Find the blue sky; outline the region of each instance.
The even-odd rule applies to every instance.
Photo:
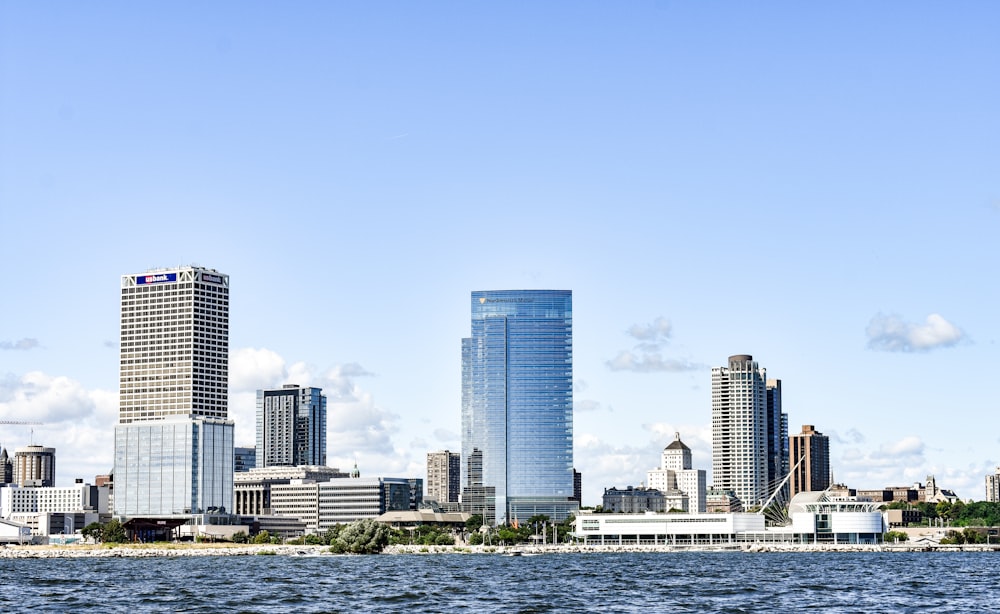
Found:
[[[116,408],[119,275],[196,262],[232,276],[231,407],[239,442],[252,443],[253,389],[287,383],[323,386],[330,396],[329,456],[333,465],[359,464],[363,474],[424,475],[426,451],[460,448],[460,339],[469,334],[468,296],[473,289],[570,288],[574,293],[575,463],[584,476],[584,503],[596,504],[604,487],[639,484],[677,430],[693,449],[696,467],[711,470],[710,369],[736,353],[751,353],[783,386],[792,433],[806,423],[831,436],[834,478],[859,489],[913,483],[930,474],[965,498],[983,499],[983,476],[998,464],[997,397],[989,391],[997,337],[997,232],[1000,227],[1000,39],[996,35],[1000,6],[990,2],[784,3],[346,3],[32,3],[0,2],[0,249],[0,420],[36,420],[34,441],[56,447],[60,483],[110,469]],[[32,437],[26,427],[0,427],[0,445],[17,448]]]

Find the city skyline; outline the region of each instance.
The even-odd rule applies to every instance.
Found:
[[[328,465],[370,474],[423,475],[427,451],[460,448],[460,339],[468,335],[467,294],[475,288],[569,288],[574,294],[574,463],[583,476],[584,504],[596,504],[604,487],[638,483],[679,431],[699,468],[711,469],[711,367],[745,351],[782,379],[782,403],[792,425],[812,424],[829,438],[833,479],[863,488],[911,484],[931,474],[964,498],[978,498],[1000,459],[1000,440],[987,425],[999,407],[978,382],[991,381],[999,291],[992,282],[1000,215],[997,154],[1000,44],[992,30],[1000,7],[985,2],[955,9],[928,5],[834,6],[640,4],[625,6],[555,3],[540,7],[404,5],[387,14],[372,7],[340,5],[163,7],[3,5],[0,9],[0,126],[1,278],[8,293],[0,323],[0,420],[40,422],[37,427],[0,425],[0,445],[10,450],[32,443],[57,448],[59,485],[111,470],[118,408],[118,275],[151,268],[201,262],[233,276],[228,404],[238,446],[254,443],[255,390],[293,383],[321,387],[328,396]],[[263,229],[282,233],[284,249],[262,249]]]

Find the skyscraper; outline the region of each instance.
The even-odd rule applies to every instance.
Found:
[[[783,482],[789,471],[788,429],[788,415],[782,412],[782,397],[781,380],[769,378],[766,382],[767,473],[766,483],[768,490],[768,497]],[[782,487],[784,497],[788,495],[788,488],[787,484]]]
[[[115,433],[115,514],[121,516],[195,514],[231,508],[233,497],[233,423],[228,420],[229,278],[213,269],[189,266],[121,276],[120,381],[120,411]]]
[[[427,454],[427,466],[426,499],[435,501],[439,503],[457,503],[459,499],[461,480],[461,457],[460,453],[444,450]]]
[[[829,438],[816,430],[813,425],[803,425],[801,434],[790,436],[790,462],[793,469],[789,482],[790,496],[806,491],[822,491],[828,488],[832,483],[830,467]]]
[[[728,366],[712,368],[713,485],[715,489],[733,491],[745,508],[763,503],[768,494],[768,465],[766,371],[757,364],[750,355],[729,356]]]
[[[467,504],[466,496],[495,496],[495,520],[500,524],[541,514],[560,521],[579,507],[574,498],[572,364],[572,292],[557,290],[512,290],[508,291],[476,291],[471,294],[471,336],[462,340],[462,443],[463,507]]]
[[[304,387],[292,384],[279,389],[257,390],[256,427],[256,467],[285,466],[325,466],[326,459],[327,399],[320,388]]]

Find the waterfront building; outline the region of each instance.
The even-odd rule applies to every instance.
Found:
[[[338,469],[324,466],[301,466],[297,467],[275,466],[264,468],[254,468],[244,472],[239,472],[234,475],[234,486],[235,500],[233,508],[235,514],[247,516],[269,515],[273,513],[271,509],[271,488],[275,485],[290,484],[293,480],[321,482],[336,478],[346,478],[348,474]]]
[[[733,491],[745,508],[762,504],[771,493],[769,489],[769,439],[766,371],[749,355],[729,356],[728,366],[712,368],[713,486],[718,489]],[[780,398],[780,385],[774,389]]]
[[[832,483],[830,464],[830,451],[829,438],[816,430],[813,425],[803,425],[801,433],[790,437],[790,463],[793,468],[789,484],[790,492],[793,497],[800,492],[817,491],[826,490]]]
[[[338,478],[320,482],[309,480],[294,480],[287,484],[276,484],[271,486],[271,514],[280,516],[295,517],[305,522],[309,532],[323,531],[336,525],[348,523],[363,519],[374,519],[388,511],[407,510],[417,510],[423,499],[423,479],[376,477],[372,478]]]
[[[15,449],[13,464],[13,482],[19,486],[34,486],[51,487],[55,485],[55,448],[44,447],[39,445],[30,445],[25,447]]]
[[[1000,466],[998,466],[994,474],[986,476],[986,501],[991,502],[1000,502]]]
[[[234,473],[241,473],[246,472],[256,467],[256,447],[234,447]]]
[[[541,514],[560,522],[580,507],[574,499],[572,356],[572,293],[566,290],[472,291],[471,295],[471,336],[462,340],[462,453],[463,511],[470,511],[489,497],[487,489],[493,489],[495,509],[495,522],[500,524]]]
[[[195,265],[121,276],[120,376],[119,419],[115,431],[115,481],[114,514],[125,517],[185,515],[227,511],[233,502],[233,422],[228,420],[229,276]]]
[[[738,512],[695,514],[671,513],[663,514],[596,514],[583,510],[576,516],[574,536],[587,545],[623,546],[628,545],[653,545],[679,547],[736,548],[755,543],[812,544],[879,544],[886,527],[878,504],[852,499],[831,498],[822,492],[806,492],[793,497],[789,505],[790,524],[779,527],[766,527],[764,514]]]
[[[257,391],[256,416],[256,467],[309,465],[322,467],[326,462],[327,400],[320,388],[308,387],[304,388],[294,384],[288,384],[279,389],[261,389]]]
[[[435,501],[439,504],[455,503],[459,502],[461,479],[461,453],[446,450],[427,453],[427,468],[426,499]]]
[[[67,533],[71,534],[92,522],[96,522],[109,517],[109,487],[86,484],[79,480],[71,487],[22,487],[11,485],[0,488],[0,517],[30,527],[32,535],[41,536]]]
[[[675,440],[666,446],[662,453],[660,466],[647,472],[647,486],[667,493],[676,490],[685,494],[685,506],[682,511],[699,512],[706,512],[706,470],[697,470],[692,468],[692,456],[691,449],[681,441],[679,433],[675,433]]]

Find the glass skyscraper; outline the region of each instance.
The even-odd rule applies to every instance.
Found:
[[[115,514],[119,516],[165,516],[229,511],[233,504],[233,422],[228,419],[229,277],[213,269],[190,266],[125,275],[121,277],[120,395],[119,420],[115,430]]]
[[[495,521],[499,524],[542,514],[559,521],[579,508],[574,498],[572,360],[572,293],[564,290],[511,290],[507,291],[477,291],[471,293],[471,336],[462,340],[462,447],[463,505],[478,503],[466,500],[477,493],[495,497]]]
[[[326,466],[327,399],[320,388],[303,387],[289,383],[280,389],[257,389],[256,420],[256,467],[285,466]]]

